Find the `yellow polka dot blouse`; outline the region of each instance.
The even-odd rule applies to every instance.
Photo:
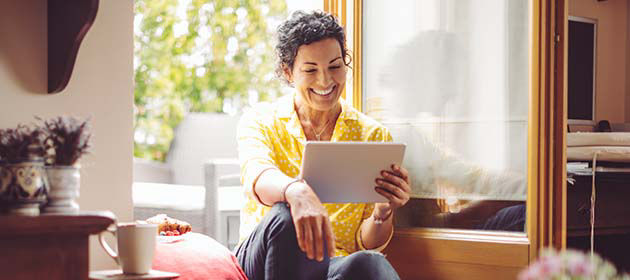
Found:
[[[304,146],[306,139],[294,108],[294,93],[281,98],[273,103],[259,104],[249,110],[242,116],[237,129],[238,150],[241,167],[241,179],[245,190],[251,190],[252,183],[263,170],[274,166],[291,178],[299,176]],[[362,244],[359,230],[361,223],[371,215],[374,208],[374,204],[352,203],[342,204],[323,204],[329,214],[336,240],[336,256],[344,256],[361,249],[365,249]],[[375,141],[380,142],[393,140],[387,128],[341,101],[342,111],[335,125],[331,141]],[[270,208],[259,203],[252,194],[248,193],[246,202],[241,211],[240,240],[243,241],[253,230]],[[386,244],[374,250],[382,250]]]

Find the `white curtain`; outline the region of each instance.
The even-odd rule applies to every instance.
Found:
[[[523,0],[407,0],[387,1],[365,0],[363,4],[363,97],[364,111],[390,128],[396,141],[408,143],[405,165],[412,172],[414,197],[443,198],[447,196],[468,199],[524,200],[526,196],[527,152],[527,121],[529,86],[530,2]]]

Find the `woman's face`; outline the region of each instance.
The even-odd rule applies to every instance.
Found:
[[[345,85],[347,70],[343,60],[340,46],[337,40],[332,38],[328,38],[306,45],[302,45],[298,49],[293,68],[290,72],[285,68],[285,74],[287,78],[294,86],[297,90],[301,102],[314,110],[321,111],[328,111],[334,109],[340,97]]]

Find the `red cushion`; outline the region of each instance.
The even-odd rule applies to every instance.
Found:
[[[177,280],[206,279],[243,279],[247,279],[236,258],[228,249],[213,239],[205,235],[190,232],[184,235],[182,240],[172,243],[158,243],[156,247],[156,253],[153,262],[153,269],[162,271],[175,272],[181,275]]]

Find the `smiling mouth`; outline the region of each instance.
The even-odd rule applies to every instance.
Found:
[[[309,91],[315,94],[316,95],[325,97],[330,95],[334,92],[337,87],[337,85],[334,86],[328,89],[324,90],[318,90],[311,88],[310,87]]]

